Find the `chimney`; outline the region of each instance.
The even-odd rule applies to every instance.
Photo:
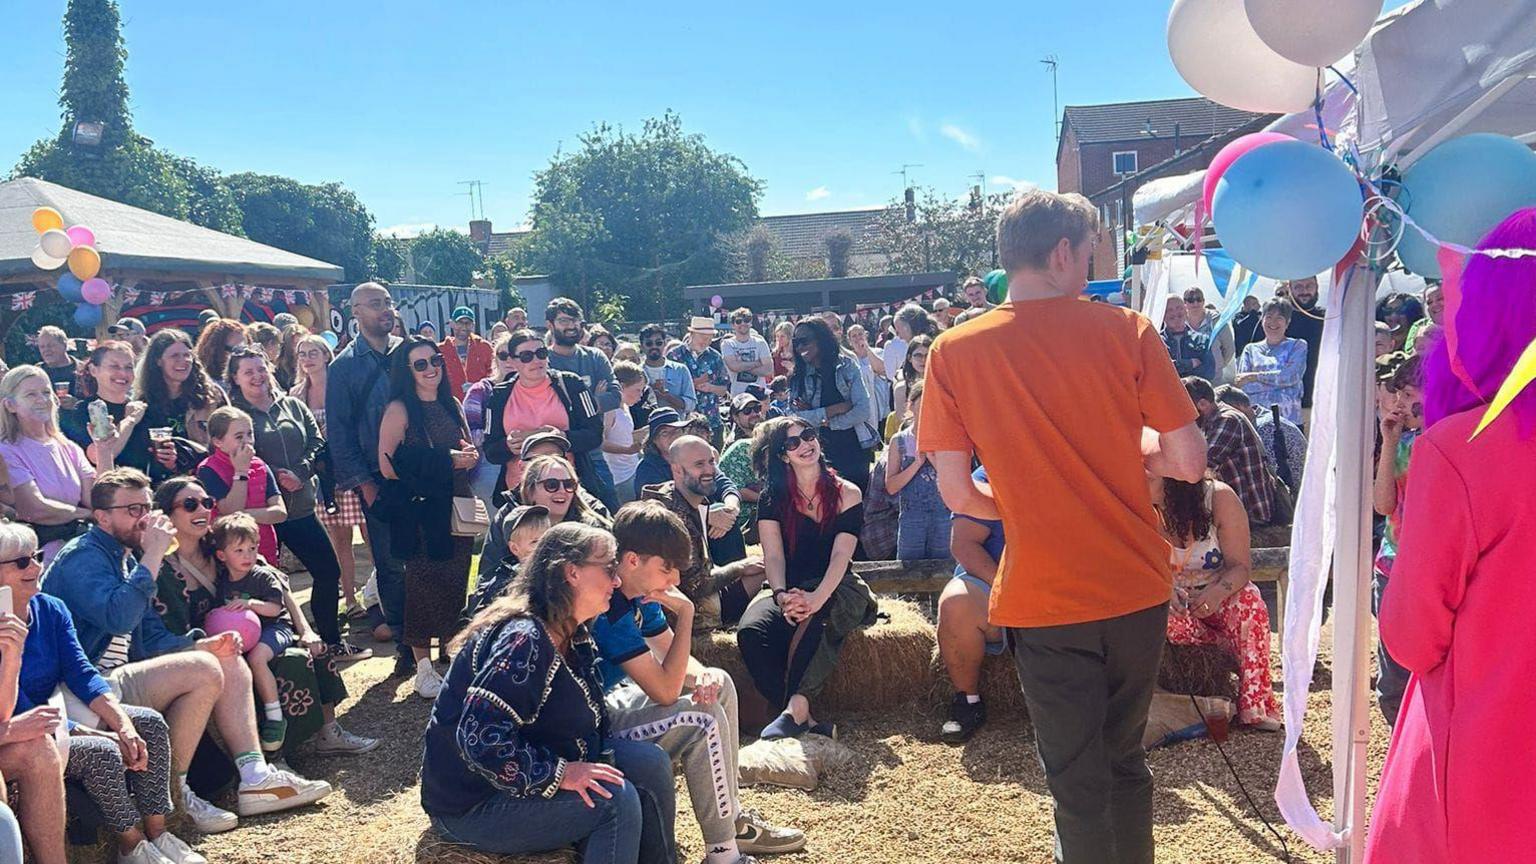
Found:
[[[909,223],[914,223],[916,219],[915,189],[911,187],[907,187],[904,192],[904,198],[906,221]]]
[[[482,246],[488,244],[492,231],[492,224],[490,220],[482,219],[469,221],[469,234],[472,241]]]

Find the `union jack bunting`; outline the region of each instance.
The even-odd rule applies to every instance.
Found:
[[[220,295],[225,298],[232,298],[236,296],[238,288],[238,286],[231,284],[221,285],[219,289]]]
[[[149,301],[152,306],[162,306],[166,298],[166,294],[162,292],[151,292],[149,295]]]
[[[35,292],[23,292],[12,296],[11,305],[12,311],[21,311],[31,309],[35,299]]]

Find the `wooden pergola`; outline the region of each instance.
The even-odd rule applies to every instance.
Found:
[[[103,262],[101,276],[118,287],[103,306],[98,336],[121,316],[125,300],[146,291],[181,296],[195,291],[221,316],[240,320],[247,298],[239,293],[226,297],[219,287],[234,284],[259,286],[266,289],[303,292],[321,327],[329,320],[330,302],[326,288],[345,277],[341,267],[34,178],[21,178],[0,184],[0,335],[7,331],[19,315],[7,298],[27,291],[49,293],[64,270],[41,271],[30,258],[38,239],[30,221],[33,210],[46,205],[61,212],[66,225],[86,225],[94,231]]]

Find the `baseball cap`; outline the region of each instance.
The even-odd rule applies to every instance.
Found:
[[[525,438],[519,452],[519,459],[527,459],[531,450],[538,445],[546,443],[558,443],[566,453],[571,452],[571,445],[568,439],[564,434],[557,431],[545,431],[535,433]]]
[[[476,319],[476,314],[470,307],[464,306],[459,306],[452,311],[451,320],[455,321],[467,318],[472,321]]]
[[[510,537],[520,526],[523,522],[532,517],[542,516],[547,517],[551,514],[548,509],[542,505],[518,505],[510,510],[502,522],[504,536]]]
[[[145,325],[138,319],[130,317],[124,317],[108,327],[106,332],[110,335],[133,335],[142,336],[146,335]]]
[[[762,401],[756,394],[744,392],[733,397],[731,401],[731,413],[738,413],[749,405],[754,404],[761,406]]]
[[[652,435],[662,427],[667,426],[677,428],[684,428],[689,425],[689,420],[681,416],[674,408],[666,407],[653,411],[649,418],[648,425]]]

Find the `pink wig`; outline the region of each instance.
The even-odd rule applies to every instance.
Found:
[[[1476,254],[1469,256],[1461,281],[1461,304],[1455,318],[1458,358],[1476,392],[1452,370],[1446,338],[1436,339],[1424,362],[1425,424],[1431,425],[1450,415],[1487,406],[1527,346],[1536,336],[1536,257],[1496,258]],[[1479,245],[1478,249],[1536,249],[1536,207],[1517,211],[1490,232]],[[1536,430],[1536,387],[1528,387],[1510,406],[1524,437]]]

